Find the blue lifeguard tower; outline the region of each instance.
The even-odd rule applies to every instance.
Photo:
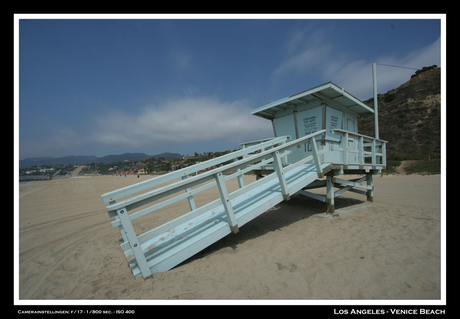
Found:
[[[228,234],[238,232],[240,227],[284,200],[289,200],[291,195],[297,193],[325,202],[328,214],[335,214],[334,198],[347,191],[353,191],[367,196],[367,200],[373,201],[373,176],[386,168],[386,141],[358,134],[358,117],[374,114],[374,110],[332,82],[324,84],[274,102],[253,110],[252,114],[271,121],[275,137],[262,140],[243,143],[241,150],[101,195],[103,202],[108,203],[107,210],[113,226],[119,228],[123,241],[121,247],[135,277],[147,277],[156,272],[167,271]],[[189,212],[164,224],[140,234],[135,233],[132,221],[146,216],[180,200],[187,200],[190,208]],[[221,197],[200,207],[195,204],[194,195],[215,186]],[[238,178],[239,189],[229,193],[225,183],[232,178]],[[256,181],[244,186],[243,174],[254,171],[258,177]],[[351,181],[337,176],[360,173],[363,177]],[[311,189],[325,187],[325,195],[310,193]],[[201,174],[197,172],[211,167],[217,167]]]

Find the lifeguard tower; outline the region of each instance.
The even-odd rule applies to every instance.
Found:
[[[290,149],[290,154],[286,156],[285,166],[291,164],[322,150],[320,159],[322,163],[330,163],[329,170],[326,180],[310,184],[305,189],[328,186],[328,196],[324,197],[304,191],[300,194],[326,202],[328,213],[334,213],[334,199],[329,188],[334,185],[344,189],[334,196],[336,196],[348,190],[360,193],[364,192],[350,188],[355,187],[365,188],[368,200],[372,201],[373,196],[372,175],[380,173],[382,169],[386,169],[386,141],[373,138],[358,134],[358,118],[374,114],[374,110],[332,82],[324,84],[263,106],[252,111],[253,115],[261,117],[271,121],[275,136],[289,136],[293,139],[298,139],[325,129],[325,133],[315,138],[316,143],[308,142],[295,148]],[[365,178],[352,181],[334,178],[334,176],[343,174],[366,174]],[[259,178],[274,172],[273,165],[261,166],[255,173]],[[253,141],[248,143],[240,143],[244,147],[255,144]],[[363,180],[367,180],[367,186],[359,185]],[[339,185],[352,186],[348,188]],[[318,176],[322,177],[326,172]]]
[[[297,193],[325,202],[327,213],[334,214],[334,198],[347,191],[353,191],[367,196],[368,201],[373,199],[373,176],[386,167],[386,141],[358,134],[358,117],[374,114],[372,109],[335,84],[330,82],[263,106],[252,111],[253,115],[263,117],[272,122],[275,138],[243,143],[241,150],[101,195],[103,202],[108,203],[107,210],[113,226],[119,228],[123,241],[121,247],[135,277],[147,277],[156,272],[167,271],[228,234],[238,232],[240,227],[284,200],[289,200],[291,195]],[[135,231],[132,221],[150,214],[180,200],[187,200],[191,211],[164,224],[139,234]],[[194,195],[216,186],[221,197],[199,207],[195,204]],[[251,170],[261,177],[252,183],[244,186],[243,175]],[[238,178],[239,189],[229,193],[225,183],[232,178]],[[343,179],[336,176],[361,173],[364,177],[352,180]],[[309,192],[312,188],[326,187],[325,196]]]

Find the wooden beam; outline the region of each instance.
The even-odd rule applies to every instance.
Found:
[[[233,208],[231,204],[227,189],[223,178],[223,174],[222,173],[218,173],[215,177],[221,198],[222,203],[227,216],[229,225],[231,230],[235,235],[239,230],[234,213]]]
[[[298,194],[308,197],[324,202],[326,202],[326,197],[322,195],[316,194],[302,190],[298,192],[300,193]]]
[[[368,185],[362,184],[360,183],[366,180],[366,177],[365,177],[356,181],[346,180],[341,179],[336,177],[334,182],[338,184],[342,184],[354,187],[356,187],[368,190],[372,190],[373,188],[373,187]]]
[[[316,188],[325,187],[326,185],[326,180],[317,180],[313,182],[306,187],[305,186],[304,190],[308,189],[312,189]]]
[[[367,194],[367,200],[371,202],[373,202],[373,178],[372,174],[367,174],[366,177],[367,185],[371,188],[367,191],[366,196]]]
[[[282,164],[279,152],[278,151],[273,154],[274,164],[274,168],[278,177],[283,197],[284,200],[287,201],[290,199],[290,196],[283,170]]]
[[[143,277],[145,278],[151,275],[150,267],[149,268],[142,248],[138,240],[138,238],[135,232],[129,217],[127,209],[124,207],[117,210],[117,214],[119,218],[127,237],[129,245],[130,245],[142,274]]]

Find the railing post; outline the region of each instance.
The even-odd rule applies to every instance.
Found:
[[[364,165],[364,151],[363,136],[359,136],[358,139],[358,149],[359,147],[358,159],[359,165]]]
[[[241,168],[237,169],[237,174],[238,174],[237,178],[239,186],[239,188],[243,188],[244,186],[243,175],[241,173]],[[235,157],[234,162],[238,161],[238,158],[236,158]],[[247,156],[243,156],[243,160],[245,157]]]
[[[187,197],[191,211],[195,210],[196,209],[196,205],[192,194],[191,196]],[[187,175],[185,175],[181,177],[183,181],[184,180],[187,178]],[[188,192],[192,189],[188,188],[184,191],[187,192]]]
[[[348,143],[349,143],[348,139],[349,135],[348,132],[346,132],[344,133],[343,144],[343,159],[344,165],[348,165]]]
[[[386,143],[384,142],[382,142],[382,166],[386,167]]]
[[[215,177],[216,181],[220,194],[222,203],[226,213],[231,231],[235,234],[239,231],[238,227],[232,206],[230,200],[223,176],[221,172],[218,172]]]
[[[375,139],[372,139],[371,143],[372,157],[372,166],[375,167],[377,163],[376,162],[376,143]]]
[[[312,146],[313,156],[316,168],[318,175],[319,178],[323,177],[320,160],[318,154],[316,142],[316,139],[313,135],[313,137],[309,139]]]
[[[279,151],[276,151],[273,155],[274,163],[274,167],[278,177],[284,201],[288,201],[290,198],[290,196],[283,170],[283,168],[280,156]]]
[[[124,242],[127,242],[128,240],[125,232],[122,225],[120,224],[118,227],[121,234]],[[116,203],[117,202],[113,200],[109,202],[109,205],[112,205]],[[119,217],[117,216],[115,216],[115,219],[119,220]],[[110,214],[109,215],[110,217]]]
[[[126,242],[128,241],[128,239],[126,235],[126,231],[125,233],[123,226],[121,225],[118,226],[120,232],[122,236],[123,241]],[[119,218],[117,217],[115,218],[119,220]]]
[[[117,214],[124,230],[127,238],[135,257],[140,270],[144,278],[148,277],[151,273],[150,269],[148,266],[147,261],[144,254],[133,227],[126,208],[122,208],[117,210]]]

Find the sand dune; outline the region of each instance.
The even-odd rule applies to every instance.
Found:
[[[144,176],[72,178],[28,183],[19,185],[19,299],[140,299],[159,300],[182,299],[223,300],[319,300],[357,300],[390,299],[399,300],[418,299],[439,300],[441,296],[441,241],[440,176],[392,175],[375,178],[374,203],[366,202],[364,197],[348,191],[336,199],[336,209],[346,213],[336,218],[317,218],[325,209],[325,204],[308,198],[296,195],[242,227],[236,235],[229,235],[168,272],[154,274],[152,278],[135,280],[119,246],[120,232],[112,227],[100,195],[151,177]],[[186,211],[187,201],[159,212],[148,222],[150,226],[163,223]],[[198,206],[217,195],[211,191],[195,198]],[[237,182],[233,179],[227,188],[236,190]],[[255,178],[245,175],[246,183]]]

